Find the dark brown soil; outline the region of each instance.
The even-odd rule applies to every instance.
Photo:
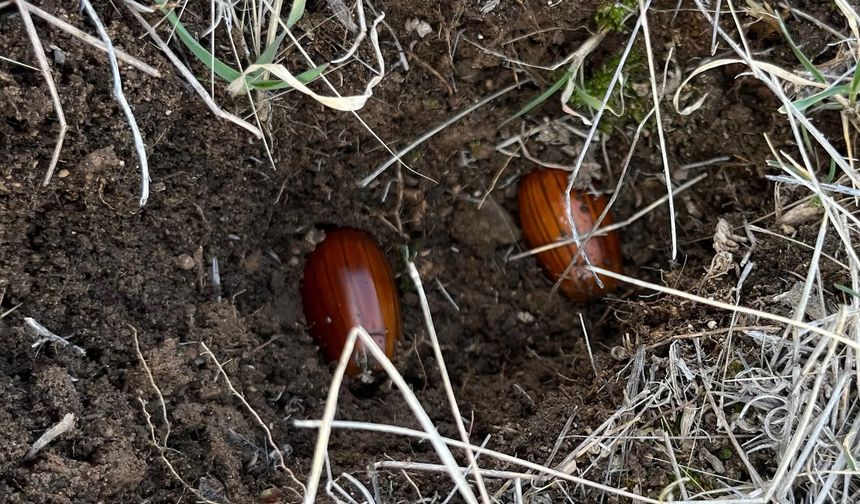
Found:
[[[271,123],[273,171],[263,145],[244,131],[214,117],[122,8],[97,2],[115,44],[164,72],[160,80],[124,66],[123,84],[147,144],[154,194],[143,210],[137,210],[139,174],[127,124],[112,97],[110,73],[103,54],[36,20],[43,46],[64,52],[64,63],[51,63],[70,129],[51,185],[40,186],[59,129],[41,73],[0,60],[0,299],[0,382],[0,495],[8,502],[173,502],[193,498],[161,460],[142,411],[145,404],[160,440],[166,431],[157,399],[135,351],[134,333],[165,399],[171,426],[166,456],[187,483],[214,501],[259,502],[266,488],[280,487],[285,502],[296,502],[297,483],[273,467],[263,431],[230,391],[200,344],[210,347],[235,386],[267,424],[299,481],[307,478],[316,432],[294,428],[291,420],[320,418],[331,374],[305,329],[298,288],[304,259],[319,228],[334,224],[366,228],[380,241],[399,279],[405,332],[396,363],[443,434],[457,437],[414,289],[406,274],[400,249],[407,246],[421,272],[448,369],[475,443],[490,435],[490,448],[545,463],[567,418],[575,416],[571,434],[581,435],[600,424],[623,399],[624,378],[609,351],[627,335],[633,343],[649,344],[704,328],[708,320],[727,325],[728,314],[625,287],[603,301],[581,306],[550,295],[551,284],[533,260],[505,261],[524,246],[504,220],[475,208],[506,159],[491,147],[520,126],[497,127],[539,91],[527,85],[449,127],[406,158],[421,177],[404,170],[402,187],[392,167],[366,189],[357,184],[389,155],[351,114],[334,112],[291,92],[276,102]],[[679,261],[670,263],[669,213],[663,207],[623,230],[626,274],[724,300],[732,300],[738,272],[704,279],[714,253],[711,238],[719,216],[737,226],[773,212],[773,186],[762,177],[769,152],[761,134],[784,142],[786,131],[763,87],[730,72],[710,71],[694,81],[695,91],[711,93],[702,110],[685,118],[663,109],[674,181],[682,182],[707,169],[710,176],[677,199]],[[522,60],[549,64],[575,49],[592,25],[596,1],[504,2],[486,15],[472,1],[436,2],[386,0],[375,5],[415,56],[410,71],[393,70],[360,116],[395,149],[482,97],[512,82],[514,71],[464,40],[478,41]],[[411,440],[373,434],[334,432],[330,453],[334,475],[348,472],[368,485],[367,464],[386,459],[436,462],[431,446]],[[743,302],[763,304],[794,285],[789,265],[803,276],[810,251],[776,239],[765,241]],[[338,418],[418,427],[396,390],[386,383],[370,388],[352,385],[341,391]],[[627,217],[665,192],[654,131],[637,150],[616,208],[618,217]],[[670,11],[652,18],[656,48],[674,36],[677,60],[686,73],[707,55],[711,28],[692,13],[681,13],[673,25]],[[0,10],[0,56],[36,66],[18,14]],[[524,160],[512,160],[490,197],[516,228],[516,183],[503,184],[534,167]],[[669,479],[654,475],[643,460],[613,481],[653,496]],[[50,342],[35,351],[23,317],[30,317],[87,351],[83,357]],[[69,412],[77,418],[74,429],[53,441],[31,461],[22,461],[32,442]],[[620,123],[607,144],[613,178],[617,176],[631,136],[630,124]],[[382,489],[386,503],[419,499],[401,473],[392,471]],[[341,27],[329,21],[314,39],[312,50],[332,56],[329,40],[341,40]],[[445,496],[452,485],[439,477],[411,474],[420,489]],[[92,32],[73,6],[49,1],[42,7]],[[610,35],[593,59],[595,65],[622,50],[625,34]],[[555,99],[525,117],[528,126],[561,113]],[[412,17],[428,21],[434,31],[423,40],[402,28]],[[582,314],[602,377],[593,377],[578,314]],[[726,154],[731,161],[685,172],[680,166]],[[300,29],[329,15],[322,1],[314,3]],[[215,293],[208,273],[212,258],[218,258],[222,284]],[[381,32],[388,65],[398,60],[388,31]],[[502,46],[509,39],[554,26],[567,27]],[[221,94],[220,102],[242,114],[246,103]],[[800,227],[798,239],[814,242],[814,228]],[[179,267],[184,253],[196,259],[191,270]],[[462,151],[474,153],[475,162],[461,166]],[[463,31],[452,61],[449,45]],[[556,463],[576,441],[563,442]],[[833,267],[828,282],[844,282]]]

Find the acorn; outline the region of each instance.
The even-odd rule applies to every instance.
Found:
[[[519,182],[518,193],[519,216],[525,240],[530,248],[535,248],[571,238],[572,232],[565,211],[565,194],[569,172],[556,169],[538,169],[524,176]],[[539,253],[536,258],[550,278],[557,281],[575,258],[574,266],[560,285],[560,290],[569,298],[580,303],[593,300],[615,289],[619,283],[615,279],[600,275],[603,289],[597,284],[594,273],[587,268],[585,258],[577,255],[578,249],[574,243]],[[584,245],[590,264],[615,272],[622,272],[623,266],[619,235],[614,230],[604,235],[590,237]],[[584,191],[575,189],[570,192],[572,216],[579,236],[583,239],[591,230],[608,203],[604,196],[595,197]],[[606,226],[615,222],[609,212],[600,225]]]
[[[393,358],[396,341],[400,339],[402,332],[399,300],[391,268],[384,254],[370,235],[363,231],[352,228],[339,228],[326,232],[326,236],[307,257],[301,289],[304,312],[310,333],[328,362],[339,361],[350,329],[362,326],[389,358]],[[359,338],[345,373],[351,377],[381,371],[381,367]]]

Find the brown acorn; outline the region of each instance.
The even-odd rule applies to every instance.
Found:
[[[518,193],[519,216],[525,239],[530,248],[537,248],[572,236],[565,209],[565,192],[568,180],[568,172],[555,169],[538,169],[523,177],[519,182]],[[561,291],[569,298],[578,302],[585,302],[599,297],[617,287],[619,281],[600,275],[604,288],[599,287],[592,272],[587,269],[585,259],[581,256],[576,259],[574,267],[560,285]],[[585,250],[592,265],[616,272],[621,272],[623,267],[619,235],[613,231],[605,235],[592,237],[585,244]],[[574,189],[571,193],[571,210],[578,234],[583,238],[594,226],[596,221],[607,205],[607,200],[604,196],[595,197],[585,192]],[[545,271],[554,281],[558,280],[577,255],[577,247],[572,244],[536,254],[537,259]],[[611,214],[607,214],[600,226],[606,226],[614,222]]]
[[[301,290],[304,312],[310,333],[321,349],[326,359],[331,362],[339,360],[349,332],[353,327],[362,326],[390,359],[394,356],[395,342],[402,336],[399,301],[391,268],[384,255],[371,236],[364,232],[353,228],[339,228],[327,232],[325,238],[309,255],[306,262]],[[354,377],[368,371],[380,371],[381,367],[366,350],[362,341],[358,340],[346,372],[350,376]]]

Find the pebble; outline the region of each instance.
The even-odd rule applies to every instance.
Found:
[[[465,245],[478,255],[491,255],[496,248],[516,243],[520,237],[519,229],[508,212],[491,198],[487,198],[479,210],[477,203],[465,202],[456,207],[451,227],[451,234],[459,242]]]
[[[183,270],[188,271],[194,268],[195,262],[193,258],[188,254],[183,254],[176,257],[176,264],[178,268]]]

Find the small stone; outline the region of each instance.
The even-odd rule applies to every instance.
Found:
[[[711,320],[707,322],[707,325],[708,329],[712,330],[716,329],[717,325],[717,322],[713,320]]]
[[[176,257],[176,264],[179,269],[187,271],[192,270],[195,266],[195,262],[193,258],[188,254],[184,253]]]
[[[263,491],[260,496],[260,504],[277,504],[283,502],[285,497],[284,492],[274,486],[273,488],[269,488]]]
[[[525,324],[530,324],[534,322],[536,320],[534,315],[529,312],[525,311],[522,311],[518,313],[517,317],[519,321]]]
[[[505,209],[489,196],[479,210],[477,203],[465,202],[456,206],[451,225],[451,234],[456,241],[465,245],[478,255],[484,256],[492,254],[496,248],[516,243],[520,237],[519,229],[515,224],[513,219]]]
[[[325,233],[323,230],[314,228],[307,232],[304,237],[304,241],[308,244],[314,247],[320,243],[325,239]]]
[[[416,18],[408,20],[405,24],[405,28],[407,32],[415,32],[420,38],[424,38],[433,31],[432,27],[426,21]]]
[[[65,169],[60,169],[57,174],[58,178],[65,178],[69,176],[70,174],[69,170]]]

